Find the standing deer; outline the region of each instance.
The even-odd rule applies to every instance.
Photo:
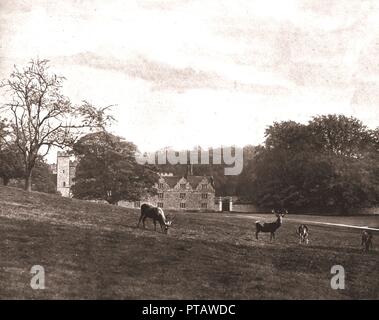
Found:
[[[371,232],[368,230],[364,230],[362,233],[361,246],[362,246],[364,251],[366,252],[371,251],[369,250],[373,248],[372,240],[373,236]]]
[[[297,232],[298,237],[299,235],[299,244],[305,243],[306,244],[310,243],[309,242],[309,229],[306,224],[302,224],[298,227]]]
[[[141,220],[143,224],[144,229],[145,227],[145,222],[146,218],[150,218],[153,219],[154,225],[154,229],[156,232],[156,222],[158,221],[160,224],[162,233],[168,233],[168,230],[172,223],[172,221],[167,220],[162,209],[158,207],[155,207],[149,204],[143,204],[141,207],[141,213],[137,227],[139,227]]]
[[[274,210],[271,211],[276,215],[277,219],[275,222],[267,223],[257,221],[256,224],[256,238],[258,241],[258,236],[259,232],[268,233],[269,231],[270,235],[270,241],[275,240],[275,232],[282,224],[282,219],[285,215],[287,212],[288,214],[287,210],[279,211],[278,213]]]

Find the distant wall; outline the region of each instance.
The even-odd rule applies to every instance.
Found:
[[[259,210],[259,208],[253,204],[237,204],[233,203],[232,210],[234,212],[258,212],[263,210]]]
[[[372,208],[363,208],[358,210],[358,214],[378,214],[379,216],[379,207],[374,207]]]
[[[154,202],[150,201],[129,201],[123,200],[118,202],[118,206],[124,207],[127,208],[136,209],[140,209],[141,205],[145,203],[151,204],[156,206],[156,204]]]
[[[122,200],[118,202],[118,206],[129,208],[140,209],[141,205],[145,203],[157,206],[158,199],[157,196],[145,196],[147,197],[143,197],[140,201],[132,201]]]
[[[317,209],[299,210],[291,210],[290,214],[291,213],[298,214],[304,214],[325,215],[337,215],[335,216],[342,215],[371,215],[378,214],[379,216],[379,207],[375,207],[371,208],[361,208],[351,209],[350,211],[346,212],[341,212],[337,210],[329,210],[331,211]]]

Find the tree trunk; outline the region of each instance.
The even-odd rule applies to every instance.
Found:
[[[26,174],[25,181],[25,185],[24,189],[29,192],[32,191],[32,173],[30,170],[30,172]]]

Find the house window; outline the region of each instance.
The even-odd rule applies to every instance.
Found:
[[[207,209],[207,203],[202,203],[201,206],[201,208],[206,209]]]
[[[180,188],[183,189],[187,188],[186,187],[186,184],[180,184]]]
[[[140,208],[140,201],[135,201],[134,204],[135,209],[136,208]]]
[[[185,193],[180,193],[180,199],[184,199],[186,195]]]
[[[207,184],[202,184],[202,190],[206,190],[207,188]]]
[[[158,204],[157,204],[159,208],[163,208],[163,202],[158,202]]]
[[[62,171],[63,175],[65,172],[64,168]]]
[[[163,189],[164,186],[163,183],[159,183],[158,186],[159,189]]]
[[[181,209],[185,209],[186,207],[186,203],[180,203],[180,207]]]
[[[207,193],[203,193],[202,195],[202,199],[207,199],[208,198],[208,194]]]
[[[63,182],[63,187],[66,187],[66,182]]]
[[[158,197],[159,199],[163,199],[163,193],[158,193]]]

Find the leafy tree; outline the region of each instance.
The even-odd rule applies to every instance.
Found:
[[[33,179],[32,189],[33,191],[37,191],[47,193],[56,193],[56,175],[52,173],[52,172],[49,166],[46,162],[41,159],[39,159],[36,163],[35,169],[33,170],[32,181]]]
[[[7,185],[11,179],[15,179],[24,177],[24,169],[22,159],[17,147],[13,144],[8,144],[6,145],[0,146],[0,178],[2,178],[3,184]]]
[[[8,80],[2,81],[1,87],[5,89],[9,99],[8,103],[1,108],[8,116],[10,123],[12,139],[17,147],[19,152],[22,156],[25,178],[25,189],[30,191],[32,184],[32,173],[39,156],[44,157],[49,151],[52,146],[62,147],[71,146],[87,129],[102,129],[112,118],[105,113],[109,107],[103,108],[96,108],[89,103],[84,101],[82,105],[76,106],[72,105],[67,97],[63,95],[61,91],[65,78],[50,72],[47,60],[33,60],[22,70],[15,67]]]
[[[344,156],[347,158],[355,158],[367,156],[367,154],[373,145],[373,139],[372,132],[359,120],[353,117],[347,117],[343,115],[326,115],[322,116],[314,117],[309,124],[310,133],[314,138],[313,147],[320,152],[337,155]]]
[[[9,127],[5,119],[0,119],[0,177],[2,180],[4,185],[7,185],[11,179],[16,178],[20,178],[24,176],[24,173],[22,163],[22,158],[15,143],[12,141],[10,139]]]
[[[32,176],[32,191],[36,191],[46,193],[56,193],[56,176],[51,170],[50,166],[40,157],[39,157],[36,162],[35,168],[34,168]],[[22,188],[24,184],[23,178],[24,176],[19,177],[12,177],[12,180],[9,181],[9,185],[13,187]]]
[[[74,144],[73,151],[79,160],[72,190],[74,197],[84,199],[101,199],[106,201],[111,204],[116,204],[121,200],[128,200],[133,201],[138,200],[144,195],[154,193],[153,185],[158,179],[158,175],[152,171],[152,167],[139,165],[136,161],[135,156],[137,149],[133,143],[126,141],[119,137],[106,132],[99,132],[86,135],[80,139]]]
[[[248,175],[245,179],[245,188],[248,192],[250,197],[259,205],[263,207],[284,206],[293,209],[311,209],[338,210],[342,213],[346,213],[353,208],[378,204],[379,184],[378,146],[377,131],[371,131],[357,119],[340,115],[327,115],[313,118],[307,125],[290,122],[275,123],[266,130],[266,138],[265,145],[258,148],[254,159],[249,165]]]

